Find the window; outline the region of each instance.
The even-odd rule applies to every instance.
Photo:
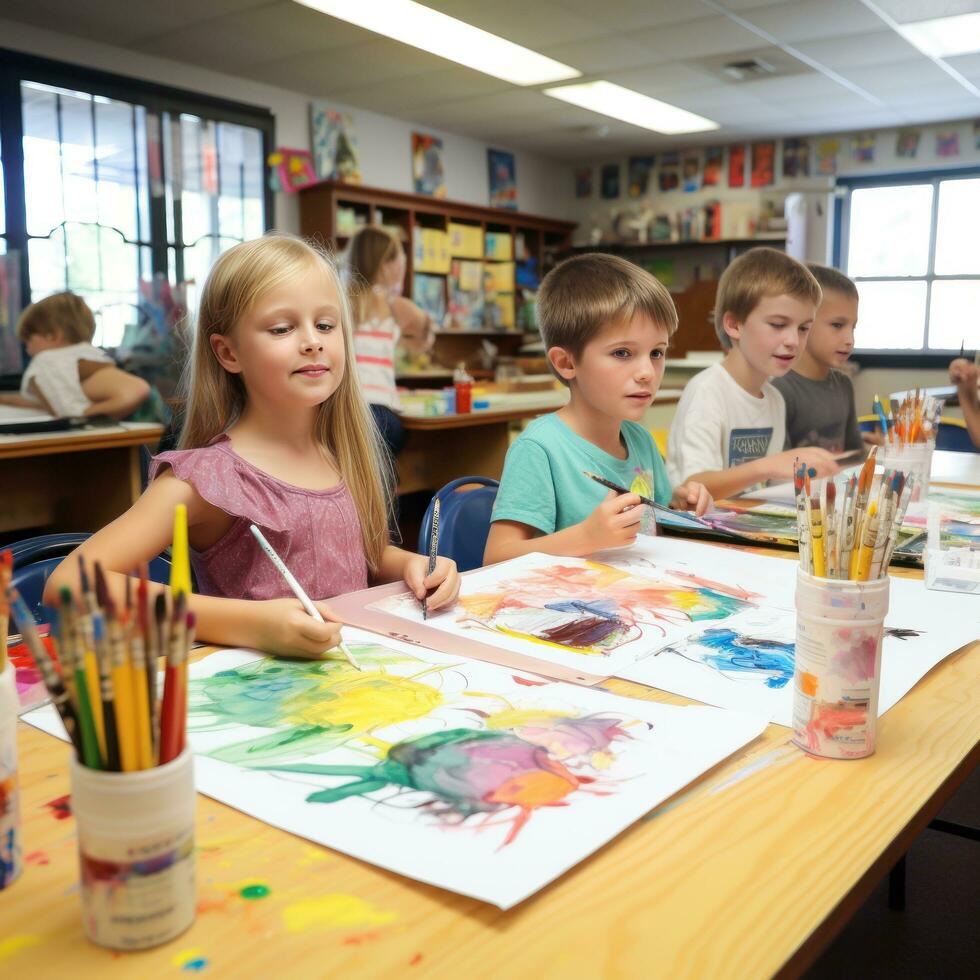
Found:
[[[980,334],[976,316],[980,305],[980,238],[976,236],[975,221],[980,212],[980,170],[915,174],[876,180],[865,178],[838,182],[845,190],[838,230],[840,266],[857,284],[860,296],[859,326],[856,336],[857,351],[867,351],[922,355],[958,352],[962,343],[976,348]]]
[[[141,282],[165,275],[172,283],[190,281],[190,302],[215,258],[232,244],[261,235],[272,222],[272,199],[264,179],[264,161],[273,146],[272,116],[265,111],[80,68],[0,51],[10,68],[0,74],[0,105],[17,118],[0,126],[0,165],[8,168],[6,203],[0,179],[0,252],[16,250],[21,254],[20,282],[25,304],[66,288],[82,295],[96,313],[96,344],[112,347],[121,344],[128,325],[136,323]],[[22,156],[8,152],[13,142],[22,146]],[[22,219],[15,228],[14,210]]]

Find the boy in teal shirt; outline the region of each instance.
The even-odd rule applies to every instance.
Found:
[[[651,274],[616,256],[589,253],[563,262],[544,279],[538,295],[538,320],[553,373],[570,388],[570,402],[558,412],[536,419],[509,449],[493,513],[484,559],[489,564],[533,551],[573,557],[634,543],[645,513],[638,493],[663,504],[704,514],[713,501],[700,483],[687,483],[672,492],[664,463],[650,435],[640,423],[662,381],[668,339],[677,328],[677,314],[669,293]],[[623,495],[608,491],[582,474],[586,469],[632,491]]]

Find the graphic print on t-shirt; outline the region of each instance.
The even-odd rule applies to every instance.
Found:
[[[773,426],[757,428],[736,428],[731,431],[729,439],[728,466],[733,467],[766,456],[773,433]]]

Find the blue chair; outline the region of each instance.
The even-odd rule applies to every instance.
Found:
[[[936,440],[936,449],[958,452],[977,452],[978,448],[973,443],[964,421],[953,418],[941,418]]]
[[[43,535],[17,542],[11,546],[13,557],[12,585],[17,588],[38,625],[55,621],[55,611],[43,604],[42,597],[47,580],[65,557],[91,535],[84,533],[67,533]],[[152,581],[163,584],[169,583],[171,565],[169,557],[161,555],[149,563],[149,576]],[[8,631],[16,632],[16,625],[11,621]]]
[[[454,560],[460,571],[466,571],[483,566],[483,555],[490,527],[490,518],[499,482],[489,478],[476,476],[462,478],[449,482],[436,493],[425,512],[420,530],[418,550],[420,554],[428,554],[432,525],[434,503],[437,498],[440,502],[439,541],[439,553]],[[475,484],[479,485],[470,489],[462,489]]]

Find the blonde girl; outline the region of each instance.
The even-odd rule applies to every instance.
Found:
[[[429,610],[453,603],[460,584],[454,564],[440,557],[434,574],[426,576],[427,559],[389,545],[383,456],[351,361],[352,343],[350,309],[331,261],[296,237],[274,234],[233,247],[216,261],[203,290],[189,376],[189,398],[178,450],[156,456],[148,489],[129,511],[84,543],[77,552],[111,570],[110,587],[119,599],[124,594],[126,573],[169,546],[175,505],[187,505],[192,564],[199,592],[190,601],[202,640],[294,656],[318,656],[337,644],[341,630],[324,599],[373,584],[403,579],[420,600],[430,589]],[[252,522],[259,526],[328,621],[322,625],[305,613],[248,531]],[[78,564],[71,555],[49,580],[45,595],[50,601],[62,585],[77,586]]]

